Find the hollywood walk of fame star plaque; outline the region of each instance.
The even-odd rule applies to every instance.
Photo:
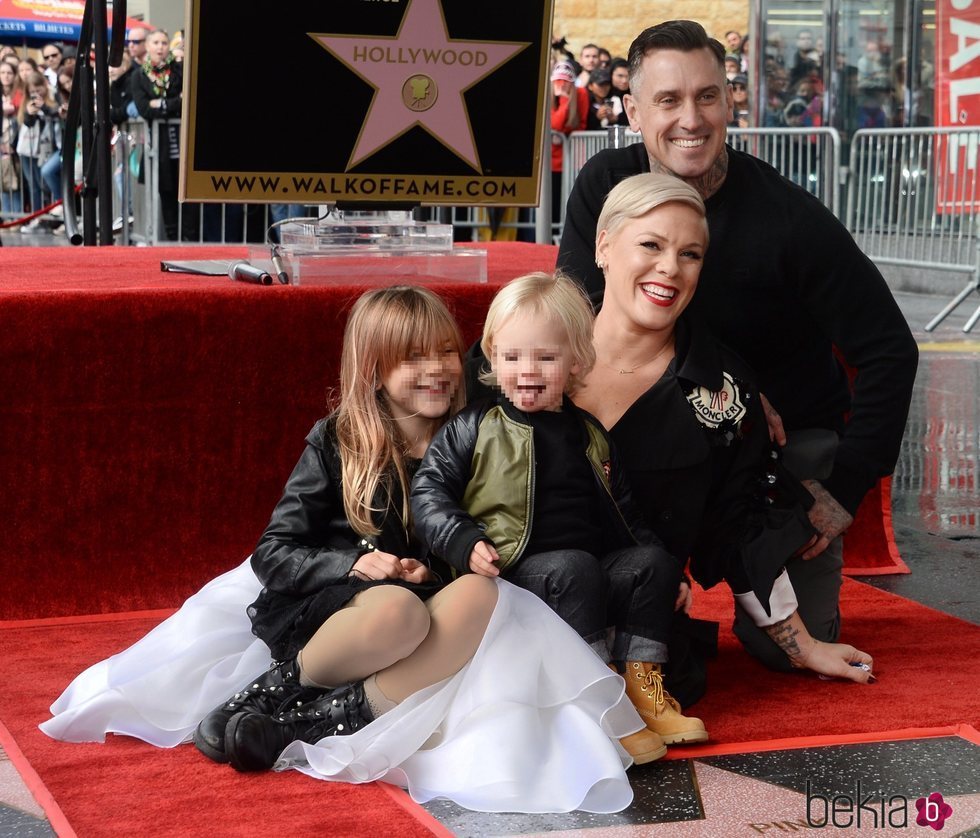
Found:
[[[186,200],[317,204],[358,201],[366,205],[537,205],[541,167],[549,162],[542,152],[553,0],[289,0],[245,6],[237,0],[189,0],[182,140],[181,197]]]

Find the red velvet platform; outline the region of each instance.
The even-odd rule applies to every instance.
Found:
[[[0,252],[0,511],[4,525],[0,548],[0,620],[173,607],[218,573],[238,564],[254,545],[315,420],[325,412],[328,393],[337,380],[341,335],[349,306],[362,290],[356,287],[258,286],[234,283],[226,278],[162,274],[161,259],[234,259],[246,256],[244,247],[225,248],[8,248]],[[478,336],[489,301],[499,284],[525,272],[553,268],[556,248],[519,243],[487,244],[490,284],[433,285],[449,302],[469,342]],[[879,554],[888,540],[880,495],[860,538]]]

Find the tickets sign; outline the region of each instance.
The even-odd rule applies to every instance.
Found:
[[[20,43],[26,40],[35,41],[55,41],[59,40],[75,42],[79,39],[85,4],[84,0],[0,0],[0,42]],[[126,18],[126,30],[136,27],[153,28],[148,22],[130,18]],[[107,20],[110,24],[112,11],[110,7]]]
[[[298,203],[363,202],[373,204],[471,205],[536,205],[543,158],[543,131],[553,0],[496,0],[489,5],[466,0],[323,0],[264,4],[245,14],[239,0],[190,0],[182,132],[182,197],[190,200]]]

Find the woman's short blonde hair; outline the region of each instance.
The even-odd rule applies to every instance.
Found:
[[[491,362],[495,335],[506,321],[514,315],[545,315],[561,325],[565,332],[573,358],[580,366],[579,371],[570,378],[565,392],[572,393],[580,385],[581,381],[594,365],[593,328],[594,314],[590,303],[582,287],[561,272],[552,273],[536,272],[512,280],[497,293],[489,308],[480,345],[485,357]],[[496,385],[496,377],[491,367],[481,373],[480,378],[485,384]]]
[[[694,208],[703,219],[706,213],[703,199],[695,189],[675,176],[659,173],[642,173],[625,179],[616,185],[609,193],[604,203],[597,222],[597,233],[604,230],[610,236],[627,221],[641,217],[659,206],[669,203],[681,203]],[[707,224],[705,230],[707,238]]]

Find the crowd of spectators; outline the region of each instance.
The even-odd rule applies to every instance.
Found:
[[[28,55],[20,55],[13,46],[0,46],[0,86],[2,90],[2,121],[0,125],[0,209],[6,216],[36,216],[24,225],[28,230],[41,224],[40,212],[47,209],[54,218],[62,217],[62,148],[63,128],[74,77],[77,56],[74,47],[53,42],[45,44],[40,51],[41,64]],[[180,115],[183,44],[182,32],[172,39],[165,31],[136,27],[129,31],[121,65],[110,69],[110,119],[114,126],[141,116],[148,121]],[[171,177],[161,184],[161,196],[168,236],[177,236],[176,165]],[[168,160],[176,160],[179,153],[179,133],[175,126],[162,126],[160,139]],[[120,187],[121,172],[117,172],[117,191]]]
[[[64,121],[74,76],[76,53],[73,47],[49,42],[40,49],[41,64],[29,56],[20,56],[12,46],[0,46],[0,85],[2,89],[2,118],[0,122],[0,209],[5,214],[17,215],[36,212],[61,200],[61,150]],[[60,205],[51,208],[54,215],[61,215]],[[36,226],[41,222],[35,218],[27,226]]]
[[[901,127],[932,124],[932,92],[934,71],[925,41],[916,74],[916,94],[910,91],[908,81],[908,61],[904,58],[895,58],[891,44],[885,34],[878,32],[866,33],[857,53],[840,50],[836,53],[832,66],[827,67],[823,40],[808,29],[799,29],[792,49],[787,49],[779,32],[772,32],[767,41],[763,64],[764,106],[761,111],[760,125],[775,127],[819,126],[825,123],[827,113],[833,115],[833,126],[840,131],[844,142],[856,130],[871,128]]]
[[[726,47],[725,65],[734,103],[730,127],[820,127],[828,111],[835,114],[834,126],[846,137],[856,129],[905,125],[909,108],[920,111],[907,90],[905,58],[892,62],[890,45],[881,40],[867,40],[860,57],[852,65],[839,53],[831,75],[831,92],[825,91],[824,42],[809,29],[799,29],[792,47],[787,47],[778,29],[768,35],[761,62],[762,84],[753,84],[748,37],[732,29],[719,38]],[[0,130],[0,209],[6,215],[31,214],[61,200],[61,134],[76,58],[73,47],[50,42],[40,50],[41,65],[9,46],[0,47],[0,85],[3,94]],[[160,193],[167,238],[196,238],[199,224],[208,239],[208,214],[178,212],[176,179],[179,131],[166,120],[179,115],[183,52],[182,32],[171,39],[166,32],[138,27],[129,31],[122,66],[110,69],[111,120],[116,126],[129,119],[159,120],[155,138],[163,149]],[[562,134],[630,125],[623,97],[630,92],[628,62],[595,43],[585,43],[575,55],[564,37],[553,42],[551,128]],[[557,141],[552,150],[553,195],[560,195],[563,146]],[[924,83],[932,65],[925,60],[922,71]],[[759,90],[758,108],[753,108],[752,95]],[[560,208],[555,200],[555,221]]]

